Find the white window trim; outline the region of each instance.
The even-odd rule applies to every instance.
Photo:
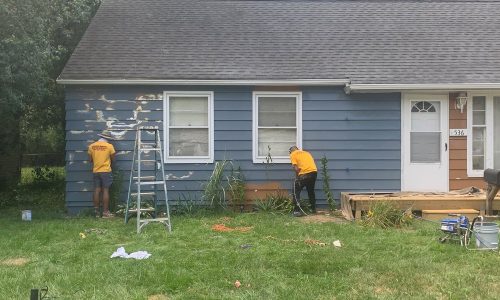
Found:
[[[467,129],[468,133],[467,138],[467,173],[468,177],[484,177],[484,170],[473,170],[472,165],[472,148],[473,144],[472,137],[473,132],[472,129],[472,107],[473,97],[484,96],[486,100],[485,106],[486,112],[485,116],[486,130],[485,155],[485,169],[489,168],[493,168],[493,159],[494,155],[492,143],[494,137],[493,128],[494,124],[493,99],[494,96],[500,96],[500,93],[497,93],[490,91],[486,92],[469,92],[470,99],[467,103]]]
[[[164,151],[165,163],[214,163],[214,91],[164,91],[163,96],[163,113],[164,127],[163,125]],[[177,156],[173,157],[169,156],[169,115],[168,110],[170,97],[176,97],[174,96],[187,97],[197,97],[204,96],[208,97],[208,127],[209,131],[208,144],[209,142],[208,156]]]
[[[302,148],[302,92],[271,92],[259,91],[257,92],[253,92],[253,103],[252,107],[253,111],[252,124],[253,124],[252,137],[253,138],[252,149],[253,163],[266,163],[266,156],[258,156],[258,101],[257,101],[259,97],[296,97],[296,126],[297,130],[296,143],[295,143],[297,147]],[[272,163],[290,163],[290,159],[289,156],[272,156]]]

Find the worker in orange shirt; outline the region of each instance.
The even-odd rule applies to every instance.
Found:
[[[291,163],[296,173],[296,177],[293,190],[294,204],[294,209],[293,216],[302,216],[303,213],[300,207],[300,194],[303,188],[306,187],[312,213],[316,213],[315,184],[317,177],[317,168],[314,159],[310,153],[306,151],[297,149],[297,146],[292,146],[289,150]]]
[[[112,183],[112,174],[111,163],[114,159],[115,151],[114,146],[108,142],[113,139],[109,131],[106,130],[97,135],[101,138],[88,147],[88,153],[90,161],[93,163],[93,178],[94,184],[93,203],[95,211],[95,216],[100,217],[100,199],[102,193],[103,218],[108,218],[113,216],[109,210],[109,189]]]

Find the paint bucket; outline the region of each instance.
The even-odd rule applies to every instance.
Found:
[[[25,221],[31,221],[32,217],[31,210],[23,210],[22,213],[22,220]]]
[[[498,249],[499,235],[499,228],[498,224],[490,222],[481,222],[475,224],[473,229],[476,239],[476,246],[478,249],[489,250],[494,250]]]

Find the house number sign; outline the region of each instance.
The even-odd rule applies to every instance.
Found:
[[[467,136],[467,129],[450,129],[450,133],[449,136],[456,137]]]

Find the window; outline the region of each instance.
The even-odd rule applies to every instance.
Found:
[[[301,147],[301,104],[302,94],[299,92],[254,92],[253,97],[253,159],[254,163],[264,163],[270,155],[273,163],[290,163],[288,149],[294,145]]]
[[[213,140],[213,92],[164,92],[164,128],[165,152],[166,162],[183,163],[209,163],[213,162],[214,153]]]
[[[473,94],[468,104],[468,131],[470,132],[468,136],[468,148],[467,146],[468,160],[467,166],[468,172],[468,176],[473,177],[482,177],[484,169],[491,168],[500,168],[500,96],[485,94]]]

